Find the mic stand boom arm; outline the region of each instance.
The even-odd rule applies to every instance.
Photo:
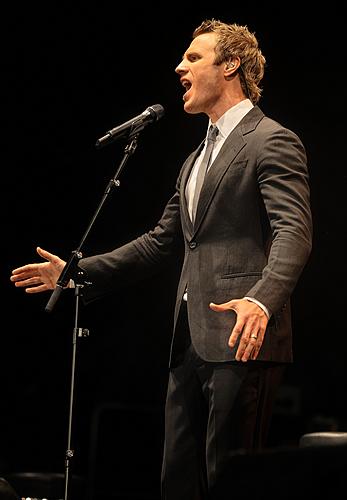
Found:
[[[125,153],[121,162],[113,178],[111,178],[100,202],[82,238],[76,250],[72,251],[69,259],[65,265],[57,281],[56,286],[45,308],[45,312],[51,312],[53,309],[63,289],[66,288],[71,278],[74,282],[83,285],[90,284],[84,280],[84,274],[82,270],[78,268],[78,262],[82,256],[81,249],[99,213],[112,189],[120,186],[119,176],[128,159],[136,150],[139,132],[137,129],[135,133],[129,136],[130,141],[125,148]]]

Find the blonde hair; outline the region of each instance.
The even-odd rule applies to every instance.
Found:
[[[193,39],[202,34],[211,32],[217,34],[217,43],[215,49],[216,54],[215,63],[217,66],[224,62],[228,62],[237,57],[240,58],[239,74],[242,88],[245,95],[255,104],[259,101],[262,91],[259,84],[263,77],[266,60],[259,48],[257,39],[254,33],[250,32],[247,26],[241,26],[237,24],[228,24],[215,19],[209,19],[202,22],[193,32]]]

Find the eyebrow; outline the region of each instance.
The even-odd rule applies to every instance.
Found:
[[[200,53],[199,52],[195,50],[189,51],[189,48],[184,54],[183,52],[182,59],[185,59],[183,58],[188,57],[192,55],[200,56]]]

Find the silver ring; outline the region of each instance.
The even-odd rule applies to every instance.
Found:
[[[256,340],[257,339],[257,335],[253,334],[249,337]]]

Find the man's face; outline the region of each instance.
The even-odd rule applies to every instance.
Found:
[[[205,113],[210,116],[214,109],[221,99],[223,88],[224,78],[223,73],[224,69],[223,65],[218,66],[214,64],[215,56],[216,35],[213,33],[205,33],[194,39],[185,53],[181,62],[175,70],[180,76],[180,80],[186,91],[183,96],[185,111],[189,113]]]

